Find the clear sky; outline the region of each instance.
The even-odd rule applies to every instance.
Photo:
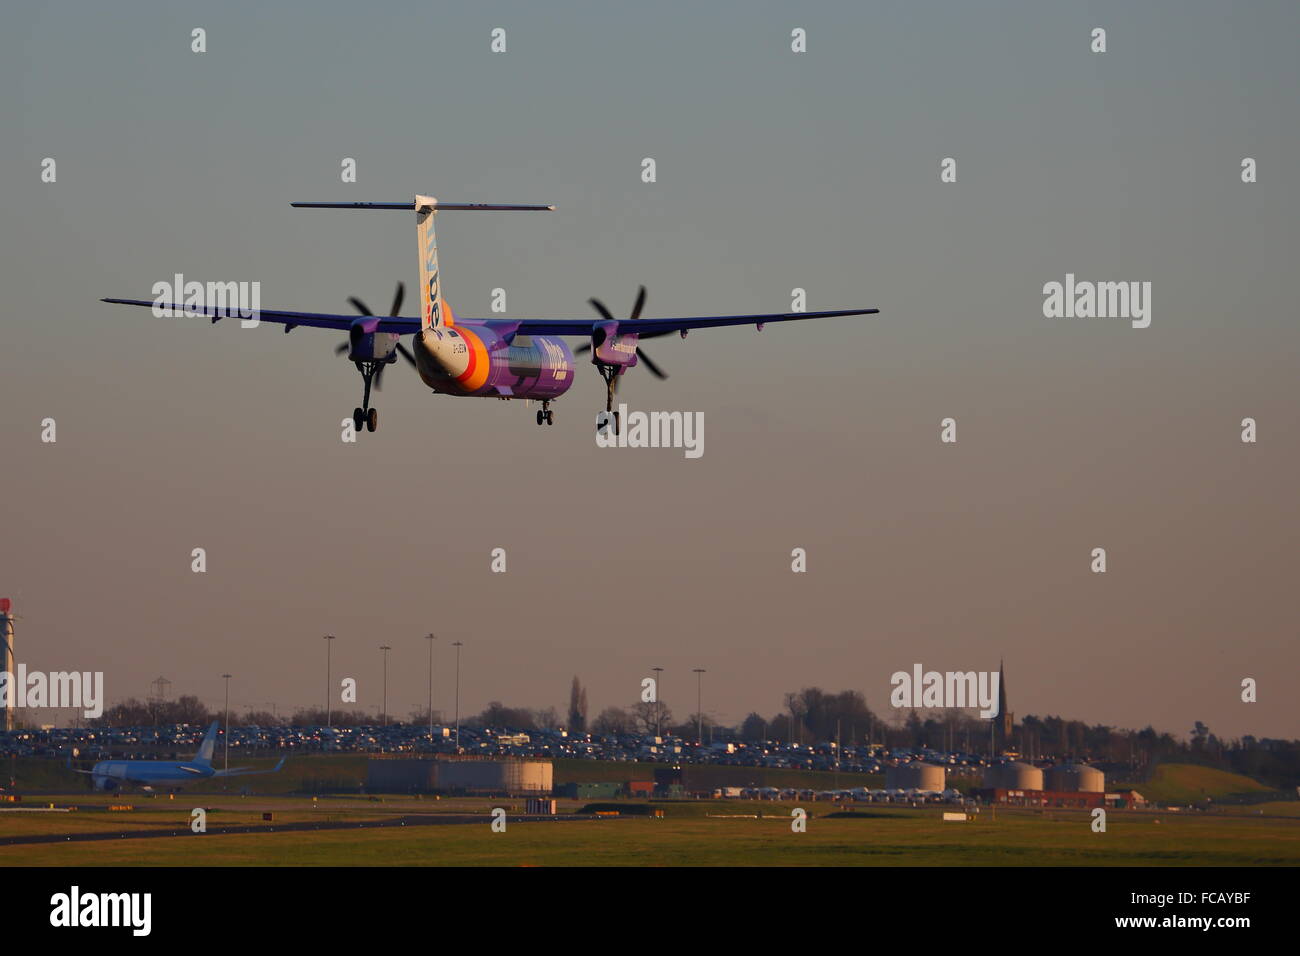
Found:
[[[463,640],[462,714],[489,703],[562,708],[575,672],[590,688],[591,710],[631,704],[651,666],[664,666],[664,699],[679,717],[694,709],[694,667],[705,667],[705,709],[727,723],[780,710],[785,690],[857,688],[883,714],[896,669],[1007,669],[1013,710],[1184,733],[1199,719],[1220,735],[1300,736],[1295,558],[1300,539],[1296,266],[1300,6],[1277,3],[233,3],[72,3],[14,6],[0,35],[0,260],[3,264],[0,433],[4,462],[0,587],[21,614],[19,656],[31,668],[105,670],[109,699],[145,695],[157,675],[217,705],[227,671],[236,708],[322,704],[326,632],[334,633],[334,675],[358,678],[363,708],[378,706],[381,644],[390,643],[389,710],[402,715],[425,702],[426,632],[440,635],[436,705],[451,709],[451,641]],[[650,344],[669,381],[632,370],[619,395],[633,408],[702,411],[706,453],[596,448],[592,425],[603,387],[586,365],[546,430],[519,403],[434,397],[401,365],[377,397],[381,431],[344,445],[338,424],[360,400],[360,376],[332,351],[340,335],[169,318],[97,302],[100,296],[141,297],[170,277],[261,282],[263,307],[345,312],[350,294],[383,308],[400,278],[415,296],[414,216],[290,209],[291,200],[404,200],[419,191],[452,201],[555,202],[547,215],[446,213],[437,218],[444,293],[459,315],[488,316],[492,288],[506,289],[510,316],[585,316],[593,294],[623,313],[645,282],[650,316],[785,311],[797,286],[813,309],[880,307],[881,315],[664,338]],[[1152,322],[1044,318],[1042,286],[1070,273],[1084,280],[1152,282]],[[1240,703],[1242,678],[1259,680],[1259,703]],[[957,444],[939,442],[940,419],[957,419]],[[808,549],[808,573],[790,573],[792,548]],[[1241,182],[1242,157],[1258,160],[1258,183]],[[494,547],[507,549],[508,573],[489,571]],[[1258,443],[1239,441],[1245,416],[1258,421]],[[357,159],[358,182],[339,181],[344,157]],[[1092,28],[1107,29],[1107,52],[1090,52]],[[1107,573],[1088,570],[1095,547],[1107,549]],[[194,547],[207,549],[207,573],[190,572]],[[790,51],[792,29],[807,29],[807,53]],[[944,158],[957,159],[957,182],[939,182]],[[207,30],[207,53],[191,52],[192,28]],[[641,182],[642,158],[657,160],[657,183]],[[57,443],[40,441],[42,419],[57,420]],[[57,182],[41,182],[43,158],[56,159]],[[506,53],[489,51],[495,27],[506,30]]]

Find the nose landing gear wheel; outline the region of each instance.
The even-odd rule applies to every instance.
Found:
[[[539,409],[536,413],[536,424],[539,426],[543,424],[545,413]]]
[[[544,413],[546,424],[549,426],[553,425],[554,416],[552,410],[548,410]]]

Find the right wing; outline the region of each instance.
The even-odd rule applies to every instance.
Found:
[[[281,311],[260,309],[255,313],[257,320],[283,325],[287,332],[298,326],[332,329],[338,331],[347,332],[358,316],[321,313]],[[102,298],[106,303],[166,309],[179,316],[209,317],[214,323],[224,318],[249,318],[215,306],[188,307],[172,303],[159,303],[153,300],[135,300],[112,298]],[[391,317],[378,317],[378,331],[406,334],[420,331],[419,318]]]

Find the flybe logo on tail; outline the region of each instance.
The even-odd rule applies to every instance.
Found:
[[[430,276],[428,283],[427,312],[427,317],[429,324],[434,325],[440,324],[437,312],[439,305],[438,273],[435,269]],[[432,268],[426,261],[426,268]]]

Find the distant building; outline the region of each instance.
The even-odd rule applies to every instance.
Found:
[[[397,758],[371,758],[367,764],[367,790],[395,793],[426,792],[532,795],[551,794],[553,787],[553,764],[549,759],[454,757],[450,756],[432,760]]]
[[[560,796],[580,800],[604,800],[613,799],[621,795],[623,788],[623,784],[619,782],[606,781],[585,783],[573,782],[561,784],[556,791]]]
[[[980,799],[990,804],[1025,807],[1087,808],[1100,807],[1107,804],[1107,795],[1099,792],[1087,792],[1073,791],[1063,792],[1038,789],[1014,789],[995,787],[976,790],[974,794]]]

